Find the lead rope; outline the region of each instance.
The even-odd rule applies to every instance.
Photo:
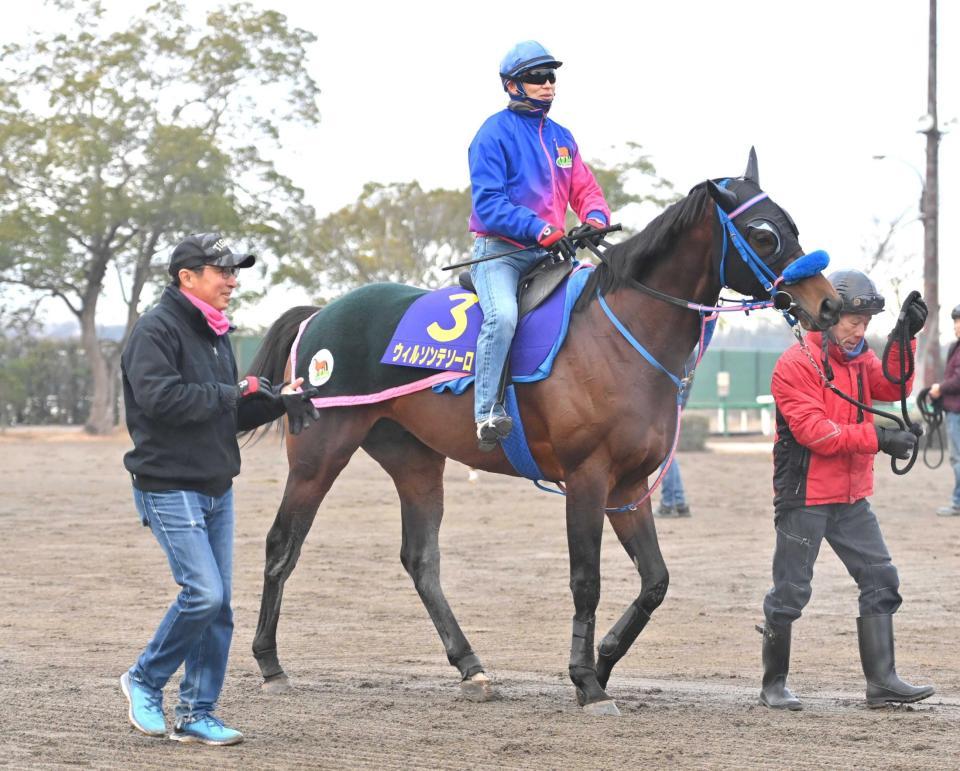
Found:
[[[941,466],[945,458],[946,451],[942,427],[944,413],[941,399],[931,399],[929,388],[923,388],[916,397],[916,404],[922,420],[926,426],[926,432],[931,438],[923,448],[923,462],[929,469],[936,469]],[[936,463],[931,464],[928,459],[928,454],[935,436],[939,458]]]
[[[902,408],[905,420],[895,414],[874,408],[863,403],[844,393],[832,383],[833,375],[827,356],[827,338],[824,334],[823,369],[818,363],[807,346],[799,325],[792,328],[802,350],[821,379],[823,386],[845,401],[863,410],[888,419],[896,423],[900,430],[910,431],[918,436],[922,435],[922,429],[910,420],[906,406],[906,387],[909,377],[904,377],[898,381],[888,376],[884,364],[884,374],[891,382],[900,385]],[[894,474],[905,475],[913,466],[918,456],[919,445],[918,441],[906,466],[901,469],[897,465],[897,458],[891,456],[891,467]],[[910,376],[913,371],[913,355],[908,342],[907,349],[910,362]],[[905,362],[902,344],[900,350],[901,373]],[[884,353],[884,360],[894,340],[889,340]],[[829,378],[825,371],[829,372]]]

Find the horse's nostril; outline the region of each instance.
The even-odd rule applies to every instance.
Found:
[[[822,301],[820,315],[823,320],[827,321],[834,322],[838,319],[840,310],[842,306],[841,301],[831,298],[827,298]]]

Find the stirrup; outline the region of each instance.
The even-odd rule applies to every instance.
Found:
[[[511,433],[513,424],[512,420],[509,416],[503,415],[490,415],[486,420],[477,423],[477,436],[480,450],[485,452],[493,450],[499,441],[505,438]]]

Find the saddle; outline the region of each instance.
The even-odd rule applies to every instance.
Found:
[[[518,303],[518,319],[522,317],[542,304],[565,278],[571,273],[574,267],[573,261],[556,254],[550,254],[535,264],[520,280],[517,293]],[[458,277],[459,285],[468,291],[476,293],[469,271],[462,271]]]

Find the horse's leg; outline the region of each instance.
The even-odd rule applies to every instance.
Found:
[[[605,480],[601,474],[585,474],[568,477],[566,510],[568,543],[570,562],[570,583],[575,609],[572,625],[572,637],[569,673],[576,688],[577,700],[586,712],[594,714],[619,715],[619,711],[598,680],[594,656],[595,614],[600,594],[600,553],[606,496]]]
[[[369,434],[361,446],[388,472],[394,482],[400,498],[402,521],[401,562],[413,581],[416,589],[438,632],[447,654],[448,661],[460,671],[462,692],[473,701],[484,701],[492,697],[492,688],[481,663],[462,631],[444,595],[440,581],[440,556],[438,536],[443,514],[443,472],[446,459],[394,422],[382,419]]]
[[[652,613],[663,601],[669,584],[669,575],[660,550],[652,514],[651,504],[648,499],[637,510],[610,514],[609,519],[619,539],[641,576],[641,592],[599,644],[597,674],[600,684],[605,688],[613,667],[626,653],[649,620]]]
[[[267,536],[264,581],[258,623],[253,643],[253,652],[264,678],[263,690],[273,692],[282,692],[289,689],[289,683],[278,660],[276,636],[285,582],[295,568],[302,546],[321,502],[337,477],[357,449],[370,427],[372,419],[359,410],[324,410],[316,424],[297,436],[287,436],[289,471],[283,497],[273,524]]]

